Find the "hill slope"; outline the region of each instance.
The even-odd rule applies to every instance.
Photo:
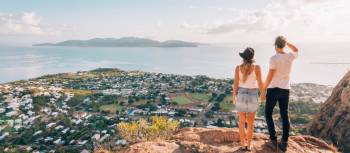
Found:
[[[338,146],[342,151],[346,152],[350,152],[350,72],[348,72],[333,90],[331,95],[321,107],[319,111],[315,116],[311,125],[309,128],[309,132],[310,134],[324,139],[329,141]]]
[[[239,134],[237,129],[217,128],[213,129],[203,128],[184,128],[175,134],[170,140],[164,141],[154,141],[142,142],[132,145],[125,149],[119,151],[117,152],[124,153],[191,153],[195,152],[200,153],[239,153]],[[333,148],[323,141],[313,137],[309,136],[290,136],[290,141],[287,153],[330,153],[334,152]],[[253,153],[270,153],[275,152],[268,141],[268,136],[263,134],[254,134],[254,144]]]

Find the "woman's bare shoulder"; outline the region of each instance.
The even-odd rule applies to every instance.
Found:
[[[258,64],[254,64],[254,68],[256,69],[260,69],[260,65]]]
[[[260,65],[256,64],[254,66],[255,71],[261,71]]]
[[[236,65],[235,69],[236,71],[239,70],[239,69],[241,65]]]

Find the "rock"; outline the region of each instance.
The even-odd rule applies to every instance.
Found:
[[[308,129],[308,132],[312,135],[326,140],[335,145],[344,152],[350,152],[350,72],[348,72],[337,85],[333,90],[331,95],[322,105],[318,113],[314,116],[313,120]]]
[[[132,145],[128,147],[118,151],[118,153],[239,153],[239,145],[240,147],[238,129],[220,128],[208,129],[210,128],[184,128],[179,131],[170,138],[170,140],[164,140],[141,142]],[[332,153],[336,150],[330,146],[325,142],[314,137],[310,136],[291,136],[287,153]],[[252,153],[271,153],[276,152],[269,143],[267,135],[263,134],[256,133],[254,134],[253,143],[254,145]]]

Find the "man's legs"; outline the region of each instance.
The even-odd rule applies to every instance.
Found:
[[[279,100],[280,115],[281,115],[283,130],[282,140],[286,142],[288,141],[290,126],[289,118],[288,114],[289,96],[289,90],[285,89],[281,89],[281,93],[278,102]]]
[[[276,133],[274,123],[272,116],[274,107],[276,106],[277,100],[275,89],[267,89],[266,101],[265,110],[265,116],[268,128],[268,129],[270,135],[270,139],[276,141],[277,141]]]

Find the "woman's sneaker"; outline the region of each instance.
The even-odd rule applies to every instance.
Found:
[[[280,140],[282,141],[278,144],[278,148],[282,151],[284,152],[287,151],[288,144],[289,143],[283,140]]]

